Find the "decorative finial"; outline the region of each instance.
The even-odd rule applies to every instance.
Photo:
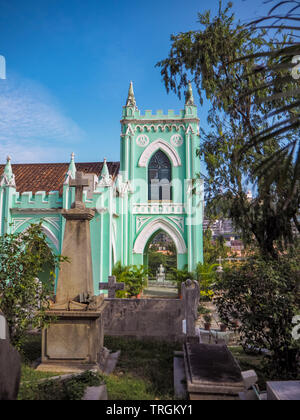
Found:
[[[112,178],[109,172],[109,170],[107,164],[107,160],[105,157],[103,160],[103,164],[101,172],[98,180],[97,189],[98,190],[104,187],[111,187],[113,183]]]
[[[11,158],[8,154],[7,159],[7,160],[2,177],[0,181],[1,181],[1,185],[11,186],[15,187],[16,186],[15,181],[15,177],[12,170],[11,162]]]
[[[195,106],[193,94],[192,85],[190,81],[188,84],[188,88],[186,94],[186,101],[185,105],[188,106]]]
[[[101,173],[101,177],[106,179],[107,178],[109,177],[109,172],[107,164],[107,160],[108,159],[104,158],[103,165]]]
[[[133,86],[133,82],[131,80],[129,88],[127,101],[126,103],[126,107],[135,107],[136,109],[136,102],[134,94]]]
[[[73,151],[71,154],[71,160],[69,166],[67,175],[70,175],[72,179],[75,179],[76,175],[76,170],[75,159],[75,155]]]

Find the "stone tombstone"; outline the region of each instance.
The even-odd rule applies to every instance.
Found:
[[[185,332],[187,337],[191,337],[196,336],[195,325],[196,321],[198,317],[198,308],[200,296],[200,292],[199,285],[197,281],[188,279],[186,282],[182,283],[181,291],[184,308],[185,320]]]
[[[7,325],[6,320],[2,312],[0,312],[0,400],[16,400],[18,395],[21,373],[21,362],[19,354],[11,345],[9,339],[8,329]]]
[[[293,401],[300,400],[300,381],[275,381],[273,382],[267,382],[267,400],[272,400]]]
[[[187,389],[190,400],[239,400],[239,393],[243,392],[245,387],[240,367],[229,350],[226,345],[221,345],[194,343],[186,342],[183,347],[184,353],[184,361],[187,383]]]
[[[56,303],[62,303],[68,301],[74,301],[78,300],[80,295],[85,296],[93,296],[94,293],[91,250],[90,221],[95,217],[95,212],[91,209],[86,208],[82,201],[83,197],[83,187],[88,185],[88,180],[84,180],[82,172],[76,172],[76,179],[70,182],[70,186],[76,186],[76,196],[75,201],[72,205],[70,210],[65,210],[61,213],[66,220],[62,252],[62,255],[69,257],[71,263],[63,262],[60,269],[56,295]]]
[[[103,346],[104,335],[103,320],[103,312],[106,306],[103,296],[94,296],[90,228],[90,222],[96,213],[91,209],[87,209],[83,201],[83,188],[89,184],[81,172],[77,172],[75,180],[70,181],[70,186],[76,187],[76,199],[69,210],[65,210],[61,213],[66,220],[62,252],[62,256],[68,256],[70,262],[63,262],[60,269],[56,294],[56,301],[47,313],[49,317],[54,316],[57,320],[43,330],[42,349],[42,364],[37,368],[42,371],[55,370],[61,372],[77,371],[97,368],[101,368],[105,365]]]
[[[106,283],[99,283],[99,290],[108,290],[108,298],[115,298],[115,295],[116,291],[121,290],[125,290],[125,283],[121,282],[116,282],[116,277],[114,276],[109,276],[108,278],[108,282]]]
[[[6,321],[4,316],[1,312],[0,317],[0,340],[6,340],[7,336],[6,327]]]

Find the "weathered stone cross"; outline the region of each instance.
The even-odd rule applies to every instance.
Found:
[[[109,276],[108,278],[108,282],[104,283],[99,283],[99,290],[108,290],[108,298],[115,298],[115,294],[117,290],[123,290],[125,289],[125,285],[124,283],[116,282],[116,277],[114,276]]]
[[[75,187],[75,202],[83,203],[83,188],[87,186],[89,186],[89,181],[87,178],[83,178],[83,172],[76,172],[76,176],[75,180],[71,180],[70,182],[70,186],[73,187]]]
[[[223,271],[222,262],[223,260],[220,255],[219,258],[217,260],[219,264],[219,266],[218,266],[216,271],[219,273],[222,273]]]

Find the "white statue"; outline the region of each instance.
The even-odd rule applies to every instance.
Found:
[[[164,282],[165,280],[165,270],[162,264],[161,263],[157,271],[156,278],[158,282]]]

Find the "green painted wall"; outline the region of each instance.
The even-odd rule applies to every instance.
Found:
[[[145,249],[150,238],[159,230],[164,230],[171,236],[177,248],[177,261],[178,269],[188,265],[189,270],[193,270],[198,262],[203,260],[202,218],[203,214],[203,183],[199,180],[195,182],[196,176],[200,171],[200,160],[196,155],[196,150],[199,144],[199,121],[190,88],[185,107],[177,116],[171,109],[166,115],[161,110],[154,113],[147,111],[143,114],[137,108],[132,86],[131,84],[126,105],[123,109],[121,124],[120,155],[120,173],[116,180],[112,180],[105,163],[92,198],[88,200],[84,193],[84,201],[87,207],[95,209],[96,215],[90,224],[91,232],[93,268],[95,291],[97,295],[99,281],[106,281],[112,270],[113,264],[120,260],[124,264],[143,264]],[[65,180],[61,197],[58,192],[45,193],[41,191],[33,196],[31,192],[21,194],[17,193],[9,157],[0,181],[0,235],[9,232],[19,232],[27,228],[30,223],[36,223],[43,219],[43,226],[50,246],[56,253],[61,253],[65,224],[65,220],[61,215],[61,209],[69,209],[75,198],[74,188],[69,186],[70,179],[74,179],[76,174],[76,164],[73,153]],[[168,157],[172,165],[172,202],[148,202],[148,163],[156,150],[162,150]],[[191,185],[196,186],[196,194],[192,194]]]

